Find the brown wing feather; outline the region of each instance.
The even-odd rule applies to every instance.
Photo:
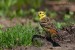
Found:
[[[40,22],[40,25],[45,29],[43,30],[50,32],[51,34],[54,33],[56,34],[57,32],[55,27],[52,22],[50,18],[46,17],[47,18],[43,18]]]

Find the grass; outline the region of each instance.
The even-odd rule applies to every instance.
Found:
[[[5,29],[7,30],[5,31],[0,31],[0,47],[5,48],[10,48],[16,46],[23,46],[21,45],[25,46],[29,46],[32,45],[32,44],[31,40],[33,35],[38,33],[36,32],[34,27],[30,24],[28,24],[23,26],[21,25],[17,25],[13,27]]]

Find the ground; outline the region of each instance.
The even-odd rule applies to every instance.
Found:
[[[11,49],[14,50],[75,50],[75,44],[62,44],[61,47],[53,47],[49,44],[47,45],[45,45],[41,47],[30,46],[30,47],[19,46],[15,48]],[[9,49],[4,49],[7,50]]]

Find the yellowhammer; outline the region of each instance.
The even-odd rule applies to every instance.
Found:
[[[51,38],[58,37],[57,33],[58,35],[58,33],[53,23],[51,18],[47,17],[45,12],[43,11],[39,11],[38,14],[40,20],[39,21],[39,22],[41,26],[44,30],[46,32],[46,36],[44,37],[40,35],[34,35],[32,39],[32,42],[34,38],[46,38],[46,40],[51,42],[53,45],[54,46],[61,46],[59,44],[52,40],[54,39]]]
[[[39,10],[38,15],[40,19],[40,21],[39,21],[42,28],[47,32],[48,36],[52,36],[51,37],[57,36],[57,31],[52,21],[53,21],[51,18],[47,17],[45,12],[44,11],[40,11]]]

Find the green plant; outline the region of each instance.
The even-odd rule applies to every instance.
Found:
[[[7,16],[11,18],[13,18],[18,16],[26,16],[26,15],[30,14],[30,9],[34,8],[34,9],[37,9],[38,8],[41,7],[42,4],[43,2],[43,0],[31,0],[31,1],[30,0],[0,0],[0,15],[1,17],[5,17]],[[25,10],[25,9],[27,9]],[[29,7],[29,8],[28,7]],[[27,11],[26,10],[27,10]],[[29,11],[28,10],[29,10]],[[26,12],[27,12],[27,13]]]
[[[5,31],[0,32],[0,47],[7,48],[11,48],[11,47],[23,45],[24,46],[30,46],[32,44],[31,40],[33,35],[38,33],[36,32],[34,27],[32,25],[28,24],[27,25],[21,26],[22,25],[17,25],[13,27],[5,29],[7,30]]]
[[[68,20],[72,17],[69,15],[65,14],[64,16],[64,20]]]
[[[10,11],[11,6],[12,6],[18,1],[16,0],[0,0],[0,16],[3,17],[7,16],[7,15],[11,10]]]

